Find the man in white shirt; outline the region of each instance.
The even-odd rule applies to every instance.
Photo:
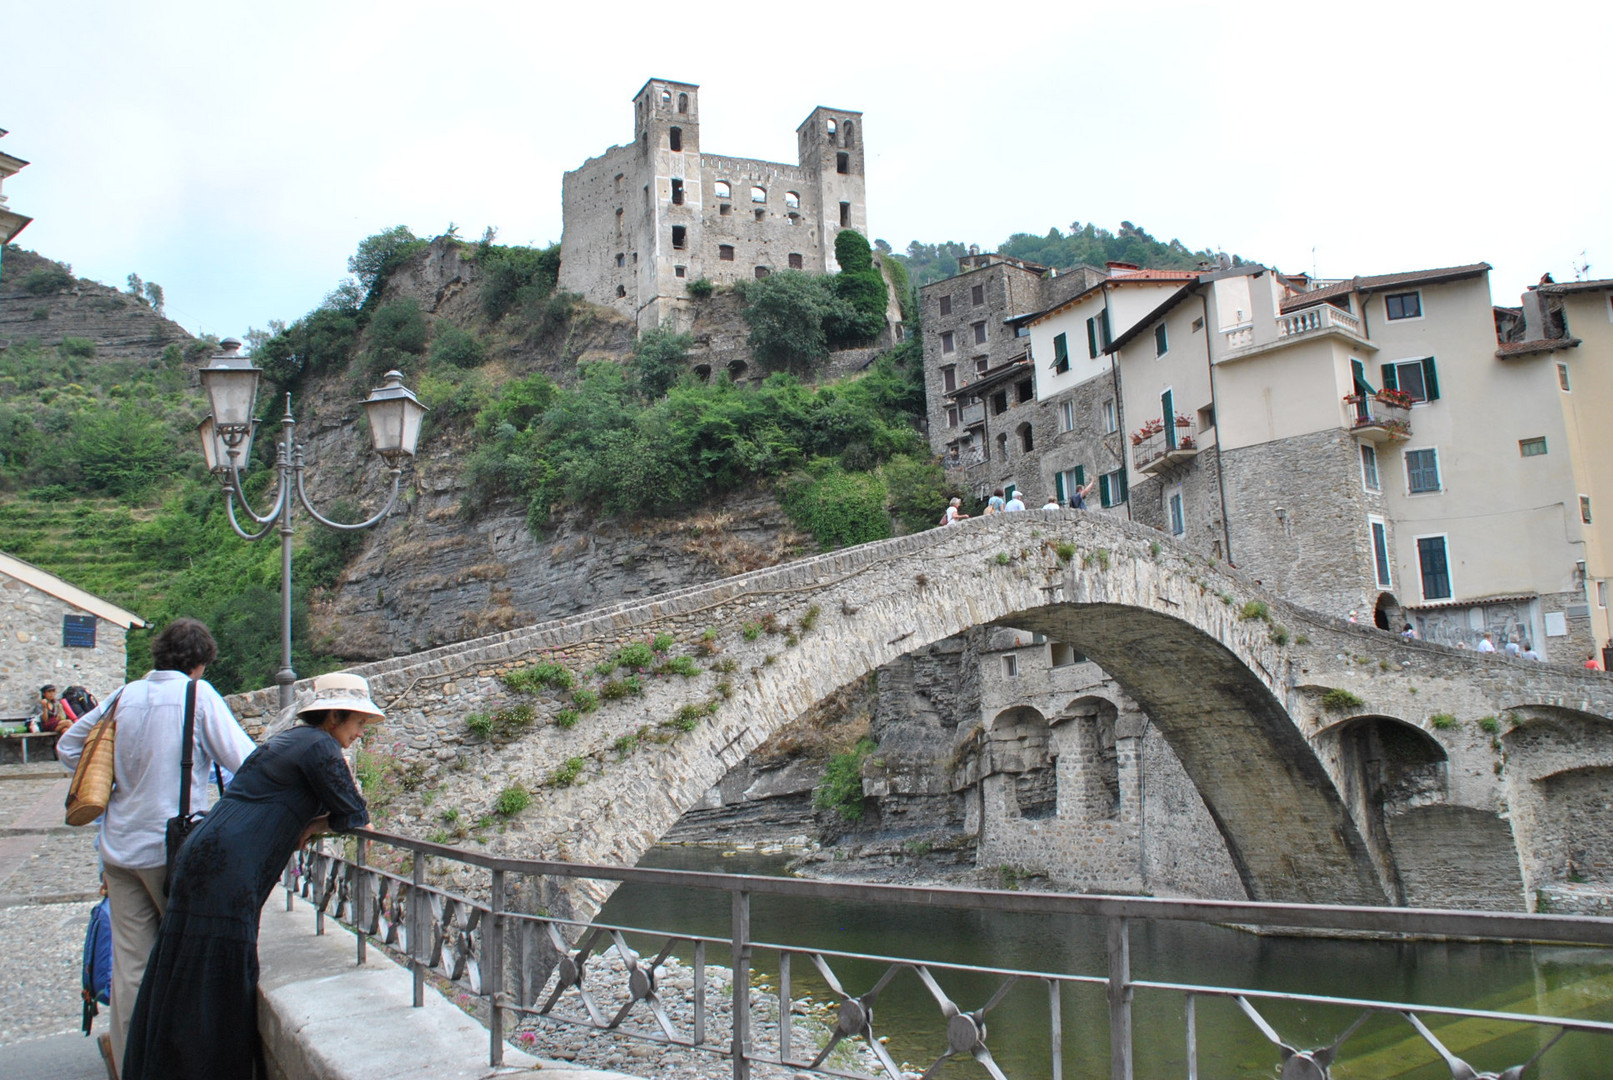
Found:
[[[129,684],[78,721],[59,738],[57,756],[69,770],[75,769],[90,730],[116,699],[117,738],[114,759],[115,788],[100,823],[97,845],[103,863],[113,945],[113,970],[110,1011],[113,1060],[121,1066],[129,1020],[165,906],[165,822],[179,812],[181,747],[187,687],[196,679],[191,811],[205,809],[209,802],[208,777],[215,762],[233,774],[257,747],[235,720],[219,693],[200,676],[217,654],[217,645],[206,625],[184,617],[168,625],[150,644],[155,668],[145,678]]]
[[[1017,489],[1011,496],[1004,508],[1006,512],[1021,511],[1025,511],[1026,507]]]

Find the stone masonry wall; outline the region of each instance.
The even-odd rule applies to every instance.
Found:
[[[64,691],[69,685],[83,685],[102,700],[125,682],[125,629],[101,619],[96,620],[96,644],[94,648],[70,648],[63,645],[63,615],[85,615],[84,611],[5,574],[0,574],[0,681],[0,716],[21,716],[30,713],[38,699],[39,686],[52,682]]]
[[[1363,491],[1358,444],[1339,428],[1222,452],[1228,514],[1231,522],[1231,561],[1294,603],[1343,618],[1351,610],[1362,612],[1369,624],[1378,591],[1374,583],[1367,514],[1381,511],[1381,504]],[[1277,507],[1284,508],[1284,518],[1276,516]]]

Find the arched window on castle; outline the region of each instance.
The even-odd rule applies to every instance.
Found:
[[[767,194],[765,188],[753,185],[750,190],[750,198],[753,203],[765,203],[767,199]]]
[[[843,140],[842,145],[848,148],[855,146],[855,131],[853,122],[848,120],[843,127]]]
[[[678,103],[677,112],[680,114],[687,114],[688,110],[688,93],[680,92],[678,96]]]
[[[666,108],[670,106],[671,98],[670,91],[666,90],[662,90],[660,94],[660,101],[663,108]]]
[[[676,152],[681,152],[682,148],[682,132],[680,127],[671,127],[669,130],[669,150]]]
[[[714,188],[715,196],[719,199],[731,199],[731,186],[729,182],[724,180],[719,180],[714,183]]]
[[[826,125],[826,134],[832,142],[837,134],[837,122],[832,118],[828,118]]]
[[[791,191],[787,191],[785,195],[785,204],[787,208],[796,209],[800,207],[800,196],[797,192]]]

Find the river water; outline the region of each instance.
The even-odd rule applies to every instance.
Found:
[[[1132,926],[1132,978],[1613,1020],[1613,950],[1493,945],[1358,942],[1258,936],[1222,927],[1162,923]],[[1103,976],[1106,972],[1105,931],[1102,920],[818,902],[755,895],[751,921],[754,940],[849,952],[1018,969]],[[1334,1080],[1448,1080],[1452,1073],[1402,1018],[1378,1013],[1348,1040],[1334,1068]],[[1277,1077],[1281,1054],[1230,1001],[1200,998],[1197,1009],[1199,1075],[1207,1080]],[[1049,1006],[1044,984],[1019,982],[987,1016],[987,1044],[999,1066],[1013,1079],[1051,1077]],[[646,889],[629,884],[619,888],[599,917],[605,923],[721,937],[730,935],[728,895],[697,890]],[[945,1024],[932,997],[910,971],[892,980],[875,1005],[874,1032],[887,1037],[893,1058],[924,1070],[945,1050]],[[1138,990],[1134,1005],[1134,1050],[1139,1078],[1185,1077],[1186,1048],[1183,997],[1176,993]],[[1062,1007],[1065,1076],[1075,1080],[1103,1080],[1108,1074],[1107,1008],[1101,987],[1065,988]],[[1452,1051],[1481,1071],[1495,1071],[1528,1060],[1551,1034],[1469,1020],[1424,1019]],[[1525,1080],[1605,1080],[1613,1075],[1613,1037],[1570,1033],[1525,1073]],[[787,857],[689,847],[656,847],[640,866],[748,874],[784,874]],[[1272,1003],[1259,1008],[1288,1044],[1308,1048],[1328,1044],[1358,1017],[1353,1010]],[[985,1005],[1002,979],[957,973],[936,976],[947,993],[966,1011]],[[838,961],[832,965],[848,992],[863,994],[886,969],[881,963]],[[792,970],[792,997],[834,1000],[826,986],[799,956]],[[989,1075],[972,1059],[953,1059],[936,1075],[952,1080]],[[777,956],[758,948],[753,963],[776,988]],[[726,949],[708,954],[707,963],[727,965]]]

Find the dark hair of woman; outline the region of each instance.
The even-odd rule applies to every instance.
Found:
[[[188,674],[197,667],[211,663],[217,657],[217,644],[208,627],[197,619],[179,618],[168,624],[151,643],[151,652],[155,669],[180,671]]]
[[[350,714],[350,710],[338,709],[311,709],[301,713],[298,719],[302,722],[311,726],[319,726],[324,724],[327,719],[335,718],[336,722],[340,723]]]

